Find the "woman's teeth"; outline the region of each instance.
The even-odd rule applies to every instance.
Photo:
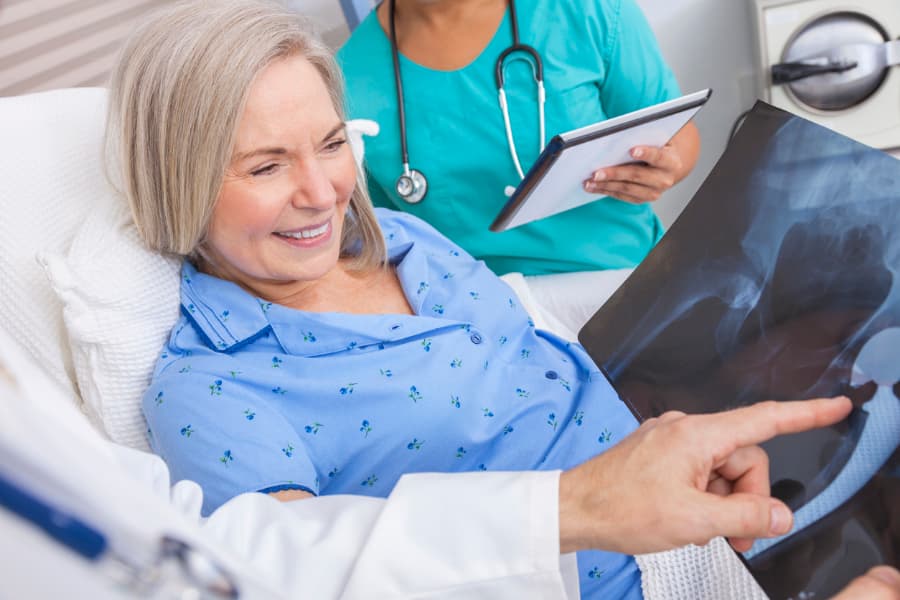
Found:
[[[319,227],[311,229],[307,229],[296,232],[278,232],[279,236],[288,237],[296,239],[307,239],[320,236],[326,233],[330,223],[325,223]]]

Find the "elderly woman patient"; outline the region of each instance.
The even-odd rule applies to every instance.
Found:
[[[372,208],[345,132],[341,80],[329,51],[307,32],[303,20],[276,5],[250,1],[194,2],[169,11],[137,32],[124,51],[112,83],[108,142],[119,155],[122,183],[143,239],[155,250],[184,255],[181,288],[182,316],[161,353],[144,405],[152,447],[165,458],[175,478],[191,478],[204,486],[206,513],[239,493],[257,491],[292,500],[314,494],[388,495],[402,473],[422,471],[566,469],[602,452],[636,428],[636,421],[582,348],[535,329],[511,290],[489,270],[414,216]],[[632,557],[595,550],[578,555],[582,594],[616,598],[641,598],[639,573]]]

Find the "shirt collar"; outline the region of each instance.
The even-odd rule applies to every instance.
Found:
[[[199,272],[190,262],[184,261],[182,268],[181,297],[182,310],[206,339],[207,344],[216,350],[228,352],[249,342],[271,329],[285,352],[300,356],[313,356],[338,352],[374,344],[390,343],[413,337],[423,337],[429,332],[447,328],[464,327],[464,323],[452,319],[423,316],[430,292],[431,271],[427,254],[399,230],[386,234],[389,262],[395,266],[403,289],[415,315],[359,315],[340,313],[312,313],[274,304],[253,296],[235,283]]]

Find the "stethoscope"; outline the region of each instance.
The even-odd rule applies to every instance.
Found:
[[[531,66],[533,77],[536,83],[539,118],[540,143],[539,152],[544,150],[545,142],[545,112],[544,107],[546,98],[543,80],[543,64],[538,52],[531,46],[519,42],[518,26],[514,0],[509,0],[513,43],[500,54],[495,63],[495,81],[510,154],[520,178],[524,179],[524,172],[521,166],[512,132],[507,100],[504,88],[504,69],[511,54],[519,52],[525,53],[528,57],[519,55],[511,60],[524,60]],[[398,112],[403,173],[398,177],[395,186],[397,194],[408,203],[414,204],[423,201],[428,189],[428,183],[424,174],[420,171],[410,168],[407,142],[404,101],[395,23],[395,8],[396,0],[389,0],[390,37],[398,105]]]

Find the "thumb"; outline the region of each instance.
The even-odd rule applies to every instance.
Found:
[[[721,536],[732,538],[732,542],[774,537],[786,534],[791,530],[793,523],[793,514],[783,502],[767,496],[745,493],[737,493],[726,496],[704,493],[700,505],[705,512],[705,520],[712,529],[710,537]]]

